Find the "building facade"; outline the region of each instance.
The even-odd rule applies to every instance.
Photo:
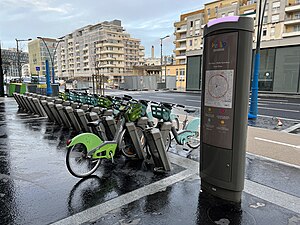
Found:
[[[1,51],[3,71],[4,73],[4,77],[5,81],[9,80],[10,79],[18,78],[23,75],[21,73],[19,76],[18,71],[18,54],[20,58],[20,64],[19,64],[21,67],[29,62],[29,57],[27,52],[21,52],[23,51],[16,52],[18,51],[14,48],[11,49],[2,49]]]
[[[280,0],[270,0],[267,4],[263,16],[263,20],[261,42],[261,59],[259,75],[259,91],[287,92],[300,93],[300,50],[300,0],[290,0],[286,1]],[[209,20],[226,16],[240,15],[254,18],[255,31],[253,35],[253,50],[256,46],[256,39],[258,20],[259,4],[254,1],[219,0],[205,4],[203,12],[204,24],[200,25],[202,29]],[[185,54],[186,58],[186,90],[201,90],[202,62],[202,48],[191,51],[186,50]]]
[[[56,70],[59,77],[67,79],[87,80],[91,80],[93,75],[98,75],[105,76],[109,82],[120,82],[123,76],[130,75],[132,72],[132,67],[135,65],[144,65],[144,48],[141,44],[139,39],[132,38],[129,33],[125,33],[120,20],[114,20],[110,22],[106,21],[93,25],[89,25],[81,28],[61,38],[63,41],[59,43],[55,60],[56,62]]]
[[[46,60],[48,60],[49,64],[50,75],[52,72],[52,65],[54,66],[53,56],[54,56],[56,48],[58,43],[56,39],[48,38],[43,38],[43,40],[39,39],[37,39],[33,40],[28,43],[29,59],[30,69],[31,75],[45,76],[46,74]],[[47,46],[49,50],[49,52],[48,53]],[[43,41],[44,39],[45,43]],[[50,56],[49,54],[50,51]]]

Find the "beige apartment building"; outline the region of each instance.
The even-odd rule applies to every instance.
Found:
[[[106,81],[113,83],[120,83],[123,77],[132,73],[132,67],[135,65],[144,65],[144,48],[141,44],[139,39],[132,38],[129,33],[125,33],[120,20],[114,20],[110,22],[106,21],[93,25],[89,25],[81,28],[63,37],[62,36],[63,42],[61,42],[58,48],[56,58],[56,68],[58,76],[65,79],[71,79],[91,81],[93,75],[100,75],[105,77]]]
[[[260,76],[259,83],[260,89],[265,91],[300,92],[300,76],[299,71],[300,47],[300,0],[268,0],[262,21],[263,21],[261,43],[261,66],[262,72]],[[175,47],[176,65],[186,65],[185,76],[187,90],[200,90],[201,80],[202,47],[203,47],[202,39],[204,26],[209,20],[226,16],[242,15],[254,18],[255,31],[253,35],[253,48],[255,48],[259,8],[259,4],[254,0],[244,1],[246,0],[217,0],[205,4],[203,9],[181,15],[179,22],[174,23],[175,31]],[[196,40],[195,36],[196,33],[192,33],[191,29],[191,25],[198,28],[199,26],[196,20],[200,20],[200,41]],[[285,62],[284,58],[290,58],[289,63],[293,63],[292,67],[282,65],[281,67],[276,66]],[[283,71],[283,68],[288,68],[294,72]],[[284,88],[281,84],[286,82],[289,82]],[[279,74],[287,74],[284,77]],[[289,75],[293,76],[288,80]],[[277,80],[273,78],[277,75]]]
[[[44,42],[40,39],[36,39],[29,42],[28,45],[29,59],[30,71],[32,75],[46,76],[46,66],[45,61],[48,60],[49,64],[49,70],[51,75],[52,67],[52,65],[51,56],[53,60],[53,57],[54,53],[57,46],[57,41],[56,39],[48,38],[43,38]],[[47,46],[49,50],[49,52],[48,53]],[[49,54],[50,51],[51,57]]]

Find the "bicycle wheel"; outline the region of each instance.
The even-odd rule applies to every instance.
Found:
[[[84,144],[79,143],[72,146],[68,149],[66,156],[66,163],[68,171],[74,176],[79,178],[83,178],[89,176],[94,173],[99,166],[101,162],[101,159],[97,159],[93,160],[90,156],[87,156],[87,150]]]
[[[133,143],[127,130],[123,130],[120,137],[119,146],[119,150],[121,150],[122,154],[127,157],[130,158],[137,158],[137,154]],[[136,131],[141,143],[142,150],[143,150],[146,144],[146,140],[142,128],[138,126],[136,126]]]
[[[186,143],[189,147],[193,149],[197,149],[200,145],[200,137],[198,132],[195,136],[193,136],[189,137],[187,143]]]

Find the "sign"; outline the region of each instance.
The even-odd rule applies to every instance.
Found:
[[[236,32],[229,33],[226,33],[209,36],[206,39],[206,71],[204,72],[205,78],[203,121],[204,123],[203,142],[209,145],[227,149],[232,149],[232,143],[234,108],[235,79],[236,73],[236,65],[238,33]]]
[[[36,71],[40,71],[40,67],[37,66],[36,69]]]

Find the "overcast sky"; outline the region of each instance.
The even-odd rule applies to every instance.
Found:
[[[26,39],[30,38],[34,39],[38,36],[57,38],[65,35],[74,31],[74,30],[89,24],[93,24],[107,20],[108,21],[118,19],[122,21],[122,25],[132,37],[140,39],[145,48],[146,57],[150,56],[151,46],[155,45],[155,56],[160,58],[160,43],[159,38],[169,34],[172,37],[164,40],[164,55],[171,55],[174,48],[173,42],[174,38],[174,29],[173,25],[175,21],[179,21],[180,14],[196,10],[203,8],[203,4],[208,0],[110,0],[15,0],[0,0],[0,39],[2,44],[2,48],[16,47],[15,38],[20,39]],[[26,44],[22,43],[22,49],[26,50]]]

